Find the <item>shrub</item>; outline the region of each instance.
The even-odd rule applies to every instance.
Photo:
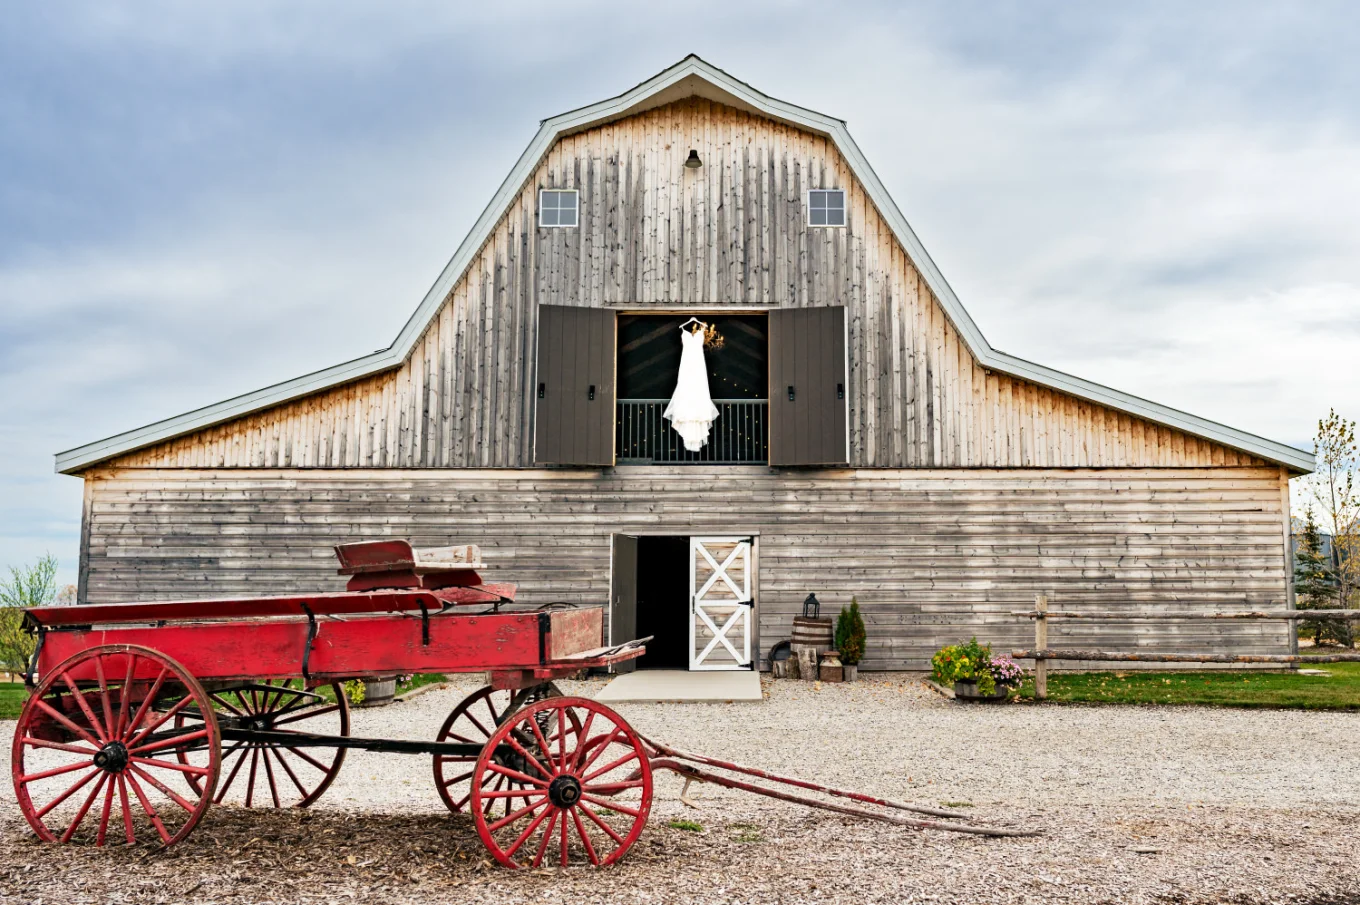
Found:
[[[857,665],[863,656],[865,649],[867,633],[857,602],[857,598],[852,598],[850,606],[842,609],[837,620],[835,631],[835,643],[842,663],[846,665]]]
[[[932,658],[932,676],[938,684],[948,687],[959,681],[971,681],[977,683],[979,694],[988,695],[994,694],[997,686],[992,670],[993,658],[990,645],[981,645],[974,637],[965,644],[947,646],[939,650]]]

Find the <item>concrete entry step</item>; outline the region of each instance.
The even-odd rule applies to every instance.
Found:
[[[751,670],[727,671],[643,670],[617,676],[595,698],[601,702],[714,702],[721,703],[741,701],[760,702],[762,698],[759,674]]]

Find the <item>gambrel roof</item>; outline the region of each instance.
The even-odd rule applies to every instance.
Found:
[[[1088,381],[996,350],[985,339],[852,139],[844,121],[774,99],[692,55],[619,96],[545,120],[476,223],[389,348],[328,368],[57,454],[56,471],[73,474],[108,459],[327,389],[400,367],[537,166],[559,138],[691,96],[699,96],[823,136],[834,143],[981,366],[1231,447],[1301,472],[1312,471],[1315,459],[1310,453]]]

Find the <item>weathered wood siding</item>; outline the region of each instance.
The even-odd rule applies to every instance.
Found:
[[[689,99],[564,138],[551,149],[403,367],[127,455],[114,465],[187,467],[523,467],[531,465],[537,304],[682,308],[847,306],[849,334],[849,463],[861,467],[1160,467],[1264,464],[1249,455],[981,368],[830,141],[705,100]],[[580,189],[580,228],[536,228],[537,189],[547,187]],[[805,227],[805,192],[810,188],[844,188],[849,207],[847,228]],[[691,171],[681,165],[691,148],[698,150],[705,166]]]
[[[922,667],[938,645],[974,635],[1003,647],[1032,642],[1031,626],[1004,613],[1029,607],[1040,590],[1051,594],[1055,607],[1149,605],[1176,611],[1282,607],[1286,590],[1283,476],[1278,468],[1127,470],[852,470],[776,472],[767,468],[681,468],[597,470],[106,470],[90,474],[84,597],[91,602],[341,590],[330,545],[365,538],[407,534],[420,544],[479,543],[492,579],[518,581],[524,601],[606,602],[609,593],[610,533],[759,534],[757,608],[762,648],[784,636],[810,590],[834,611],[857,595],[871,633],[866,668]],[[1283,653],[1288,630],[1278,624],[1060,624],[1053,641],[1069,647]]]

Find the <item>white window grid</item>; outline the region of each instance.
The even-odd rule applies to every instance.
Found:
[[[541,189],[539,195],[539,226],[550,228],[575,227],[579,224],[579,191],[574,189]]]
[[[847,222],[847,215],[844,190],[836,189],[816,189],[807,191],[808,226],[817,227],[845,227]]]

